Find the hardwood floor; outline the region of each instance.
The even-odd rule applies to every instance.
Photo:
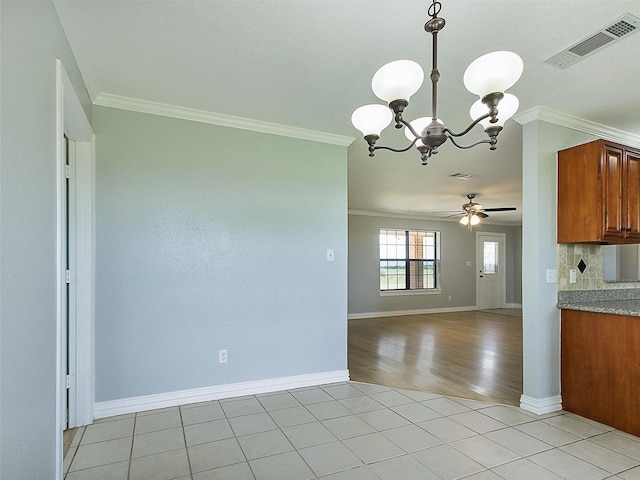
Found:
[[[349,320],[348,325],[348,366],[352,380],[513,405],[518,405],[522,389],[522,318],[520,312],[495,310],[439,313]]]

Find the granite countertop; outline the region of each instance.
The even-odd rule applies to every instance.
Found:
[[[612,289],[608,290],[575,291],[558,292],[558,309],[576,310],[599,313],[630,316],[640,316],[640,289]]]
[[[558,307],[562,309],[573,310],[610,314],[630,316],[640,316],[640,300],[611,300],[607,301],[581,302],[558,303]]]

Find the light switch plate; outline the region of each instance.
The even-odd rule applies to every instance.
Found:
[[[547,269],[546,272],[546,282],[549,283],[557,283],[557,270],[555,269]]]
[[[332,249],[327,249],[326,254],[326,260],[329,261],[334,261],[334,250]]]

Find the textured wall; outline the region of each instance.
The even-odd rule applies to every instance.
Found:
[[[506,303],[520,303],[522,298],[520,289],[521,237],[520,227],[513,227],[484,224],[477,227],[471,232],[456,222],[449,222],[415,219],[349,214],[349,314],[441,308],[469,307],[476,305],[476,231],[499,233],[506,233],[506,259],[507,263],[506,294]],[[441,232],[441,294],[423,294],[392,296],[379,296],[379,228],[390,228],[436,230]],[[467,261],[471,261],[471,266],[466,266]]]
[[[346,369],[346,148],[331,145],[97,106],[94,112],[97,156],[96,179],[97,236],[96,323],[96,402],[247,381]],[[218,349],[228,349],[228,364],[218,364]],[[335,250],[335,262],[325,261],[328,248]]]
[[[542,404],[549,399],[556,403],[560,393],[560,338],[559,311],[556,307],[558,284],[546,282],[546,270],[557,268],[556,224],[557,196],[557,150],[586,142],[593,139],[591,135],[542,121],[535,120],[523,125],[523,227],[522,231],[523,267],[522,285],[523,293],[523,372],[524,396]]]
[[[0,4],[0,41],[1,49],[0,104],[1,138],[0,149],[0,329],[0,479],[54,479],[56,466],[55,443],[61,432],[56,431],[56,137],[56,58],[61,60],[89,115],[90,105],[79,72],[54,8],[49,1],[30,2],[2,0]]]

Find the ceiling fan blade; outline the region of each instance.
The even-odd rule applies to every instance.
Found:
[[[483,211],[488,212],[510,211],[513,211],[517,209],[516,207],[502,207],[500,208],[487,208],[483,209]]]
[[[484,219],[485,218],[489,217],[489,215],[481,211],[476,212],[474,213],[479,217]]]
[[[466,215],[466,212],[458,212],[442,217],[443,219],[446,218],[450,218],[456,216],[462,215]]]

